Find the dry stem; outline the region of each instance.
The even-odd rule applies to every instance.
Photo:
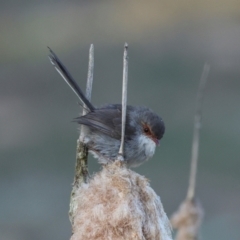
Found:
[[[117,159],[123,161],[124,159],[124,144],[125,132],[126,116],[127,98],[127,92],[128,74],[128,45],[126,42],[124,46],[123,66],[123,77],[122,96],[122,120],[121,139],[121,143]]]
[[[210,68],[209,64],[205,63],[200,81],[200,82],[197,95],[196,104],[196,110],[194,120],[194,129],[193,136],[192,149],[191,166],[189,184],[189,186],[187,194],[187,198],[191,201],[194,197],[195,193],[196,177],[197,171],[197,167],[199,147],[199,133],[201,126],[202,105],[203,98],[204,92],[205,87]]]
[[[75,214],[77,207],[77,203],[75,198],[76,194],[76,192],[81,185],[82,183],[86,183],[88,179],[88,169],[87,164],[88,154],[88,150],[86,146],[83,142],[83,140],[85,133],[85,127],[81,125],[81,130],[79,138],[77,141],[77,149],[76,160],[75,173],[72,192],[71,191],[70,204],[69,215],[70,221],[73,227]],[[89,101],[91,100],[92,84],[93,80],[94,64],[94,48],[93,44],[91,44],[89,52],[89,60],[88,73],[86,91],[86,97]],[[87,112],[86,107],[84,104],[82,115],[85,115]]]
[[[199,147],[199,133],[201,125],[202,105],[203,96],[206,83],[210,67],[207,63],[206,65],[205,63],[198,90],[196,102],[196,110],[194,120],[194,124],[193,143],[192,147],[191,168],[190,173],[189,186],[186,199],[182,202],[178,210],[173,215],[171,218],[171,221],[173,228],[177,229],[177,234],[175,240],[198,240],[198,235],[199,229],[201,225],[204,213],[202,208],[200,202],[195,199],[195,188],[196,182],[197,166]]]

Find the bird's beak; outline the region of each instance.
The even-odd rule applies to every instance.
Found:
[[[160,140],[159,140],[156,138],[151,139],[154,141],[157,146],[160,146]]]

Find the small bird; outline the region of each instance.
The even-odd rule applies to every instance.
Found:
[[[104,164],[110,163],[117,158],[121,140],[122,108],[122,104],[110,104],[97,108],[93,106],[85,96],[79,86],[53,51],[49,48],[50,52],[49,59],[56,69],[71,88],[88,109],[88,113],[75,119],[78,124],[86,126],[87,131],[83,141],[87,146],[90,152],[98,159],[99,163]],[[147,107],[133,106],[128,105],[127,107],[125,131],[124,146],[124,160],[129,168],[138,166],[153,156],[156,148],[163,136],[165,131],[165,126],[162,118]]]

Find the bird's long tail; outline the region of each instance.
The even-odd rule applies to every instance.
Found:
[[[76,82],[66,68],[61,62],[55,53],[48,47],[50,52],[49,57],[50,61],[58,72],[79,98],[81,101],[81,102],[85,104],[90,111],[92,111],[95,109],[94,107],[85,96],[84,94]]]

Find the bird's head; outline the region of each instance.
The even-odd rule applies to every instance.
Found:
[[[131,124],[133,126],[135,126],[137,135],[141,135],[152,141],[157,145],[159,145],[160,141],[164,134],[165,130],[165,126],[163,121],[161,117],[160,117],[155,113],[151,110],[145,107],[137,107],[132,111]]]

